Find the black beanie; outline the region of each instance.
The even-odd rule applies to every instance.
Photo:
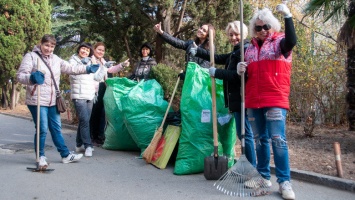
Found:
[[[151,57],[153,54],[153,50],[151,45],[149,45],[151,44],[147,42],[143,44],[140,49],[140,53],[139,51],[141,58],[143,55],[142,56],[142,51],[143,47],[145,47],[149,49],[150,51],[149,55],[147,55]]]
[[[84,42],[80,44],[80,45],[77,49],[77,54],[79,54],[79,52],[80,48],[85,47],[90,49],[89,57],[91,57],[93,54],[93,49],[91,44],[89,43]]]

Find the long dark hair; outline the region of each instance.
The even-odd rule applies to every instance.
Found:
[[[204,49],[209,49],[209,30],[212,30],[213,34],[213,38],[215,38],[215,29],[213,25],[209,23],[205,23],[200,26],[201,27],[205,25],[209,26],[208,27],[208,37],[206,39],[201,45]],[[198,44],[200,44],[200,40],[197,36],[195,39],[195,43]]]

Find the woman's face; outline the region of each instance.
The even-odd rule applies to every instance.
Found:
[[[90,48],[85,47],[81,47],[79,50],[79,57],[82,58],[88,57],[90,53]]]
[[[265,23],[261,20],[257,19],[259,20],[256,20],[255,26],[254,28],[256,33],[256,37],[261,40],[264,41],[272,32],[273,34],[273,30],[272,30],[270,25]]]
[[[241,39],[241,35],[240,34],[235,32],[235,31],[232,30],[234,29],[229,29],[228,33],[228,37],[230,44],[234,46],[238,44],[239,43]]]
[[[53,53],[55,46],[55,45],[50,42],[44,42],[46,43],[42,43],[40,46],[41,51],[43,55],[47,56]]]
[[[103,58],[103,57],[105,53],[105,47],[103,46],[98,46],[94,49],[94,53],[95,57],[99,58]]]
[[[199,38],[201,40],[206,40],[208,36],[209,29],[208,25],[203,25],[198,29],[197,34],[197,38]]]
[[[142,50],[142,55],[143,57],[147,57],[150,53],[150,49],[146,47],[143,47]]]

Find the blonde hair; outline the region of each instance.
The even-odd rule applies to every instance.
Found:
[[[240,21],[232,21],[234,22],[229,22],[225,30],[227,37],[229,34],[230,29],[231,29],[236,33],[241,34],[240,31]],[[246,39],[248,35],[248,30],[247,26],[243,23],[243,39]]]
[[[264,9],[256,11],[254,15],[250,21],[249,22],[249,30],[251,34],[252,37],[256,36],[255,25],[257,20],[261,20],[262,21],[266,24],[269,24],[271,27],[275,32],[279,32],[281,29],[281,25],[279,21],[272,13],[268,8],[264,8]]]

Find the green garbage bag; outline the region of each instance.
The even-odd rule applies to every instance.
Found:
[[[187,71],[182,91],[180,108],[181,112],[182,129],[179,141],[178,152],[174,169],[174,174],[179,175],[183,175],[196,173],[200,173],[204,171],[204,158],[212,155],[214,149],[213,144],[212,106],[211,85],[211,79],[207,69],[203,69],[197,64],[193,62],[188,62]],[[219,136],[219,155],[227,155],[229,168],[234,164],[234,147],[236,140],[236,127],[234,118],[224,106],[223,81],[216,78],[216,99],[218,132]]]
[[[145,81],[141,81],[135,86],[125,95],[121,97],[121,101],[123,110],[122,111],[124,115],[124,121],[129,132],[135,142],[140,149],[142,154],[144,151],[150,143],[153,137],[155,132],[160,126],[162,122],[165,112],[167,108],[168,104],[163,98],[164,97],[162,87],[156,80],[152,79]]]
[[[127,129],[123,121],[122,105],[120,98],[129,92],[137,83],[137,82],[130,80],[126,78],[115,78],[110,78],[105,81],[107,86],[105,94],[103,98],[106,117],[107,121],[107,125],[105,131],[105,141],[103,145],[103,149],[116,150],[139,150],[137,145],[132,138]]]

